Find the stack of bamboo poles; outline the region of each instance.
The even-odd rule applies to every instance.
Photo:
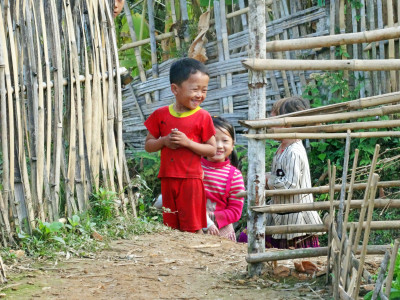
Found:
[[[17,227],[29,232],[35,225],[35,219],[54,221],[64,215],[70,215],[90,209],[89,196],[93,190],[103,186],[118,193],[122,204],[120,208],[116,206],[117,211],[127,212],[128,200],[135,214],[135,205],[133,197],[125,197],[124,186],[130,183],[125,160],[122,136],[122,120],[121,71],[119,64],[113,18],[108,0],[45,1],[15,0],[0,0],[0,54],[1,126],[2,190],[0,194],[1,232],[3,243],[11,242]],[[129,187],[127,192],[132,195]]]
[[[354,183],[358,157],[358,151],[356,149],[351,176],[350,183],[347,184],[350,141],[353,137],[399,136],[399,131],[355,132],[350,131],[359,129],[399,127],[397,120],[367,122],[348,122],[360,117],[375,116],[386,116],[400,111],[399,105],[394,103],[400,101],[400,94],[396,92],[389,94],[361,99],[344,103],[336,104],[261,120],[249,121],[242,121],[242,125],[254,130],[269,128],[266,133],[247,134],[246,137],[259,140],[288,138],[307,139],[345,138],[346,142],[342,181],[342,185],[335,185],[336,177],[336,167],[328,165],[329,185],[323,187],[293,190],[266,191],[265,196],[313,193],[329,193],[331,202],[320,202],[311,204],[285,205],[276,205],[257,207],[252,207],[251,210],[262,213],[281,213],[307,210],[324,209],[329,211],[323,225],[283,226],[266,227],[266,234],[289,233],[295,233],[328,232],[328,246],[317,249],[286,250],[282,252],[249,254],[246,260],[250,263],[258,263],[263,261],[328,255],[327,274],[334,274],[333,293],[335,299],[355,299],[358,295],[362,278],[369,280],[364,269],[365,257],[367,253],[371,254],[384,253],[390,246],[377,247],[373,246],[367,246],[370,231],[380,229],[400,229],[400,221],[392,221],[378,222],[372,220],[373,209],[379,207],[399,208],[399,201],[394,199],[388,200],[374,198],[378,187],[400,187],[400,181],[379,182],[379,175],[375,174],[376,165],[378,160],[380,145],[376,146],[369,173],[368,182],[361,184]],[[349,208],[360,208],[360,217],[358,223],[348,223]],[[353,192],[359,189],[365,189],[364,198],[360,200],[352,200]],[[378,292],[384,298],[382,286],[377,280],[376,287]],[[395,246],[392,252],[391,264],[394,264],[397,250]],[[334,201],[335,191],[340,191],[340,201]],[[345,123],[322,125],[320,124],[337,121],[349,121]],[[383,265],[387,266],[389,251],[384,258]],[[359,246],[361,235],[364,229],[363,242],[360,249]],[[335,222],[335,207],[338,207],[337,217]],[[287,126],[282,128],[270,128],[275,126]],[[346,129],[347,133],[337,133]],[[348,200],[345,202],[346,191]],[[388,278],[387,285],[392,281]],[[379,105],[383,105],[376,108],[370,108]],[[303,125],[305,127],[294,127]],[[356,258],[358,252],[360,256]]]

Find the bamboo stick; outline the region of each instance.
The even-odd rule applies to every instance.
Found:
[[[382,121],[357,122],[349,123],[343,123],[337,124],[321,125],[301,127],[276,128],[271,128],[267,130],[267,133],[288,133],[292,132],[301,133],[317,133],[330,132],[330,133],[334,132],[350,130],[355,130],[377,128],[381,128],[400,127],[400,120],[387,120]]]
[[[26,67],[25,76],[28,89],[27,92],[28,113],[27,111],[29,131],[29,141],[31,152],[29,153],[32,196],[32,202],[29,198],[25,200],[29,226],[34,226],[35,215],[34,212],[34,207],[38,202],[38,191],[37,189],[39,180],[38,179],[38,164],[37,160],[38,154],[38,97],[39,97],[37,88],[38,84],[38,80],[37,76],[38,72],[36,59],[34,53],[34,43],[31,29],[32,23],[32,19],[31,10],[28,3],[26,3],[24,11],[25,22],[24,26],[21,26],[24,45],[23,51],[26,55],[24,57],[24,63]],[[26,208],[20,207],[21,210]]]
[[[301,50],[343,45],[365,43],[369,43],[384,40],[400,38],[400,26],[389,28],[350,33],[343,33],[334,35],[303,38],[267,42],[266,47],[266,51],[271,52]]]
[[[355,289],[352,294],[354,298],[358,297],[359,290],[361,281],[361,278],[365,260],[365,256],[367,252],[367,248],[369,237],[372,219],[372,216],[374,208],[374,201],[377,188],[377,184],[379,180],[379,175],[374,173],[372,177],[370,189],[369,199],[368,206],[368,212],[366,226],[364,233],[363,243],[362,250],[360,258],[360,266],[358,270]],[[360,220],[363,224],[364,222],[360,215]],[[356,238],[357,241],[357,235]]]
[[[350,261],[352,257],[351,253],[352,247],[348,245],[352,245],[355,229],[355,225],[353,222],[350,227],[350,232],[348,241],[346,249],[346,254],[345,254],[343,266],[341,275],[343,280],[343,286],[345,290],[348,284],[347,282],[349,273],[349,272],[351,265]],[[346,221],[346,226],[343,226],[344,229],[347,229],[347,223]]]
[[[263,253],[251,253],[246,256],[246,261],[249,263],[258,263],[270,261],[285,260],[289,259],[308,258],[313,257],[326,256],[328,252],[328,247],[321,247],[317,248],[307,248],[288,250],[270,251]],[[389,245],[367,245],[367,255],[379,255],[384,254]],[[357,250],[357,253],[360,253],[362,249],[360,246]]]
[[[331,36],[335,34],[336,15],[335,11],[336,5],[335,0],[332,0],[331,2],[330,0],[329,15],[329,32]],[[330,58],[332,61],[335,57],[335,47],[331,46],[330,49]],[[339,0],[336,0],[337,1]]]
[[[309,233],[328,232],[330,226],[325,224],[307,224],[305,225],[284,225],[266,226],[266,232],[269,234],[282,234],[303,233]],[[379,230],[396,229],[400,229],[400,221],[373,221],[371,224],[371,230]],[[358,225],[362,230],[366,228],[366,223],[356,222],[351,222],[347,224],[346,229],[349,230],[352,224]]]
[[[255,139],[260,140],[273,139],[275,140],[286,139],[342,139],[346,138],[346,133],[283,133],[279,134],[244,134],[243,136],[249,139]],[[354,132],[349,135],[353,138],[369,138],[390,137],[400,137],[400,131],[379,131],[377,132]]]
[[[358,27],[356,7],[353,5],[351,7],[352,20],[352,24],[353,34],[357,33],[358,31]],[[358,50],[358,44],[353,44],[353,59],[359,59]],[[359,84],[361,74],[362,73],[358,71],[354,71],[355,81],[356,86],[360,85]],[[360,87],[360,97],[365,97],[365,87],[366,86],[362,85]]]
[[[366,5],[365,4],[365,0],[361,0],[360,15],[360,31],[363,32],[367,30],[366,25],[366,13],[365,9]],[[366,92],[368,95],[372,95],[372,91],[370,73],[368,72],[362,72],[364,78],[365,84],[365,88]],[[364,50],[362,53],[362,58],[365,60],[369,60],[370,58],[368,54]],[[366,44],[367,43],[362,43],[362,48],[365,48]],[[370,71],[368,70],[363,70],[366,71]]]
[[[389,299],[391,293],[391,289],[393,277],[395,266],[396,258],[397,258],[400,241],[400,239],[396,239],[393,246],[392,252],[390,258],[390,263],[387,277],[386,278],[386,295]]]
[[[373,158],[371,164],[367,185],[366,184],[365,190],[362,207],[361,208],[359,220],[360,220],[360,225],[358,226],[353,246],[353,249],[358,246],[361,235],[361,224],[364,220],[367,206],[368,203],[369,191],[375,170],[378,157],[379,156],[380,146],[378,143],[375,148]]]
[[[384,278],[388,265],[390,254],[389,250],[387,250],[380,266],[380,270],[379,271],[377,281],[376,279],[375,287],[373,291],[373,296],[372,294],[371,300],[376,300],[378,296],[382,290]]]
[[[124,51],[133,48],[139,47],[147,44],[150,43],[150,38],[146,38],[148,39],[139,40],[135,42],[129,43],[124,44],[119,50],[120,51]],[[166,39],[168,39],[174,36],[174,32],[167,32],[169,33],[164,33],[160,34],[155,37],[156,41],[160,41]]]
[[[220,0],[221,4],[219,14],[220,12],[221,24],[222,45],[223,53],[223,58],[225,61],[230,59],[229,49],[228,34],[227,30],[225,4],[225,0]],[[229,113],[233,113],[233,97],[228,95],[227,100],[228,108],[227,112]],[[226,76],[226,83],[227,87],[232,86],[232,73],[227,73]]]
[[[248,172],[248,207],[255,205],[265,205],[265,200],[264,196],[265,182],[265,144],[262,142],[252,140],[248,142],[248,155],[253,158],[249,161]],[[265,10],[265,4],[263,0],[249,0],[249,57],[258,58],[265,58],[266,53],[265,49],[266,35]],[[265,117],[266,81],[264,72],[251,72],[249,74],[249,105],[248,116],[250,120],[257,119]],[[265,217],[248,210],[248,253],[263,253],[265,250],[265,230],[264,223]],[[248,265],[248,271],[250,275],[257,274],[261,274],[263,265],[258,263]]]
[[[377,108],[371,109],[367,109],[360,111],[352,112],[348,112],[333,114],[329,114],[313,116],[297,117],[289,117],[270,119],[258,120],[254,120],[240,121],[240,124],[246,127],[256,129],[267,127],[280,126],[290,126],[332,122],[352,119],[366,117],[373,117],[386,115],[400,112],[400,105],[394,105],[392,106],[385,106]]]
[[[340,239],[342,239],[342,228],[343,222],[344,206],[344,202],[346,190],[346,184],[348,169],[349,157],[350,147],[351,135],[350,137],[351,132],[349,129],[347,132],[345,147],[345,152],[343,168],[342,177],[342,184],[340,196],[340,201],[337,218],[337,230],[339,238]],[[339,260],[340,262],[341,251],[339,254],[338,252]],[[348,189],[352,191],[352,187],[350,188]],[[333,190],[334,188],[334,183],[333,185]]]
[[[135,30],[131,13],[130,8],[128,2],[125,2],[124,7],[124,9],[129,28],[130,34],[130,35],[132,42],[136,42],[137,40]],[[134,50],[137,66],[138,69],[141,82],[146,82],[147,80],[144,67],[143,66],[140,49],[137,47],[135,47]],[[152,102],[151,97],[149,93],[146,93],[145,96],[146,103],[149,104]]]
[[[289,213],[305,211],[310,211],[329,210],[330,206],[330,201],[319,201],[317,202],[309,203],[287,204],[277,204],[262,206],[254,206],[249,208],[255,212],[266,213]],[[400,199],[375,199],[375,208],[384,208],[388,206],[391,208],[400,208]],[[348,200],[345,204],[346,211],[351,208],[353,209],[357,209],[361,208],[363,200],[351,200],[349,205],[349,197]],[[339,206],[339,201],[337,200],[333,202],[333,207],[338,208]],[[344,228],[348,228],[345,226],[346,222],[346,215],[345,215]],[[349,187],[349,193],[350,195],[351,184],[350,182]]]
[[[336,70],[381,71],[400,70],[400,59],[396,59],[392,59],[378,60],[377,59],[363,60],[348,60],[344,61],[340,60],[301,60],[279,59],[247,59],[241,62],[245,68],[255,70],[253,71],[276,70]]]
[[[176,24],[177,22],[177,20],[175,8],[175,2],[174,0],[170,0],[171,12],[171,16],[173,24]],[[179,50],[180,50],[181,46],[180,45],[180,40],[178,34],[177,28],[174,25],[173,33],[174,33],[176,49]]]
[[[328,245],[327,262],[326,283],[328,284],[330,279],[331,261],[331,256],[333,252],[333,248],[332,246],[333,240],[334,234],[333,236],[334,226],[335,212],[333,204],[334,198],[334,189],[336,178],[336,166],[330,167],[331,164],[329,160],[328,163],[328,173],[331,169],[331,174],[329,177],[329,198],[330,202],[329,217],[329,224],[323,224],[327,226],[328,234]]]
[[[378,26],[379,30],[384,28],[383,21],[382,0],[377,0],[377,5],[376,3],[377,11],[377,16]],[[379,89],[378,93],[387,93],[388,91],[386,84],[386,72],[382,71],[380,73],[380,79],[378,83]],[[383,41],[379,41],[379,58],[381,59],[385,59],[385,54],[384,43]]]
[[[183,30],[184,40],[187,43],[189,43],[190,38],[189,34],[189,30],[188,26],[189,20],[187,6],[186,0],[179,0],[180,6],[181,18]],[[150,13],[150,5],[148,8],[148,9]]]
[[[299,116],[313,115],[324,114],[322,113],[328,114],[336,112],[341,112],[347,110],[352,110],[371,107],[371,106],[375,106],[392,103],[400,101],[400,92],[395,92],[382,95],[378,95],[365,98],[361,98],[356,100],[328,105],[320,107],[310,109],[273,117],[267,119],[277,119],[281,118]]]
[[[305,194],[314,193],[329,193],[329,186],[325,185],[325,186],[301,189],[279,190],[266,190],[265,193],[266,196],[287,195]],[[378,187],[396,187],[400,186],[400,181],[385,181],[378,183]],[[368,183],[357,183],[359,184],[354,184],[353,189],[358,190],[365,189],[368,185]],[[248,193],[244,192],[236,193],[236,197],[246,197]],[[334,186],[335,191],[339,191],[341,188],[340,184]],[[348,190],[348,188],[345,189]],[[378,154],[373,154],[376,155]],[[376,160],[375,163],[376,165]]]
[[[147,0],[148,6],[148,12],[149,26],[150,36],[151,56],[152,70],[152,74],[153,78],[158,78],[159,71],[158,70],[157,49],[155,31],[155,25],[153,8],[154,4],[154,0]],[[187,25],[188,20],[187,15],[186,0],[180,0],[181,5],[182,19],[182,23],[185,23]],[[159,101],[159,92],[157,89],[154,93],[154,101]],[[189,37],[187,29],[184,32],[185,42],[189,42]],[[186,10],[186,15],[185,12],[185,8]]]
[[[32,22],[33,20],[36,36],[36,44],[35,51],[37,62],[37,71],[38,93],[38,100],[37,133],[37,185],[35,189],[37,192],[37,198],[39,210],[38,215],[41,220],[45,220],[45,213],[43,199],[43,192],[45,156],[45,140],[44,136],[45,132],[45,122],[44,95],[44,91],[42,83],[43,83],[42,56],[40,46],[39,25],[37,21],[36,14],[33,3],[31,0],[30,5],[32,5]]]
[[[391,0],[387,0],[387,17],[388,27],[393,27],[394,23],[393,5],[393,1]],[[393,91],[397,91],[397,84],[396,73],[393,69],[391,70],[390,71],[390,78],[391,90]],[[388,52],[389,60],[395,58],[395,48],[394,41],[393,39],[389,39],[389,47]]]

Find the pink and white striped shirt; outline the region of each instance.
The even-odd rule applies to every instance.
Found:
[[[214,212],[215,219],[217,227],[220,228],[238,221],[241,216],[244,202],[244,198],[237,198],[235,195],[240,192],[245,190],[242,174],[238,169],[231,165],[229,159],[224,162],[215,163],[202,158],[201,162],[204,173],[204,178],[203,180],[205,188],[207,201],[207,212]],[[227,183],[231,170],[232,167],[233,174],[229,190],[226,194]]]

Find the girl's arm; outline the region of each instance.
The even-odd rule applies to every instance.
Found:
[[[242,175],[239,170],[236,170],[234,175],[232,179],[232,182],[226,207],[224,210],[216,211],[214,212],[215,220],[219,229],[229,224],[236,222],[240,219],[242,212],[244,202],[244,198],[237,198],[235,195],[240,192],[245,191],[245,189]]]

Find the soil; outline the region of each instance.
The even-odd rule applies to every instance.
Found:
[[[9,299],[182,299],[329,299],[329,292],[325,284],[325,276],[316,277],[316,275],[299,274],[294,269],[293,261],[278,261],[279,268],[290,267],[290,274],[286,277],[274,276],[272,265],[265,264],[263,276],[251,278],[247,276],[245,257],[247,253],[247,245],[234,243],[216,236],[191,234],[174,231],[167,231],[160,233],[137,236],[130,240],[113,241],[108,249],[100,252],[89,258],[64,257],[56,261],[46,261],[39,264],[25,258],[12,266],[8,266],[8,283],[0,288],[0,292]],[[326,258],[312,259],[319,269],[323,271]]]

